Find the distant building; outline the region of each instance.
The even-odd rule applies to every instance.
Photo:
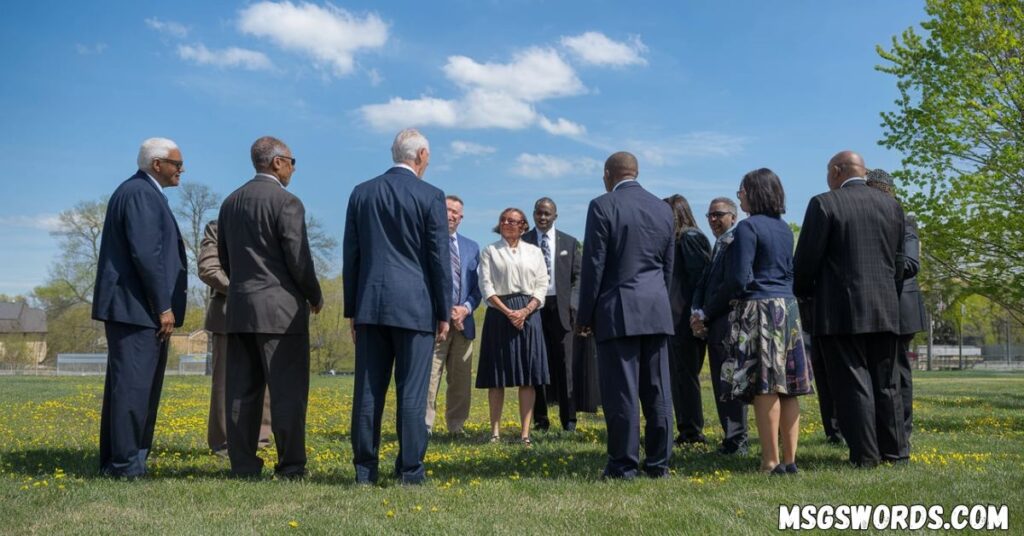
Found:
[[[15,361],[22,363],[35,364],[41,363],[45,359],[47,351],[46,335],[47,331],[46,313],[41,309],[31,307],[23,302],[0,302],[0,361],[10,362]]]

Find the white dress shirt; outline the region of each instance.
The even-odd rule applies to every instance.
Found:
[[[149,179],[153,182],[164,197],[167,198],[166,193],[163,192],[163,186],[151,175],[147,172],[143,171]]]
[[[489,245],[481,252],[478,273],[480,288],[484,300],[496,295],[525,294],[537,299],[542,307],[547,293],[549,279],[542,252],[539,247],[520,241],[514,249],[503,239],[502,239]]]
[[[270,178],[274,180],[276,182],[283,188],[285,188],[283,184],[280,180],[279,178],[272,174],[266,173],[257,173],[256,176],[260,176]]]

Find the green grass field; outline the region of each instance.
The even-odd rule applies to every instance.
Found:
[[[148,478],[132,482],[99,478],[96,473],[102,378],[0,377],[0,533],[159,534],[342,533],[569,534],[763,534],[777,532],[779,504],[914,504],[952,506],[959,504],[1009,504],[1010,533],[1023,534],[1024,476],[1024,373],[917,373],[912,464],[861,471],[845,465],[846,450],[825,444],[814,398],[804,397],[798,476],[771,478],[757,473],[759,448],[742,458],[718,456],[711,447],[675,449],[672,479],[607,482],[598,479],[604,462],[604,426],[601,416],[582,415],[578,434],[535,433],[536,446],[528,451],[515,444],[489,445],[485,393],[475,390],[469,440],[434,435],[427,454],[428,483],[420,487],[405,487],[383,478],[380,487],[355,487],[349,442],[352,378],[313,378],[307,433],[310,478],[302,482],[273,481],[268,471],[264,482],[228,479],[228,461],[210,454],[205,444],[208,377],[167,377]],[[392,466],[396,450],[393,397],[385,417],[382,468]],[[709,390],[705,391],[706,432],[713,443],[721,438]],[[515,437],[516,407],[511,390],[505,410],[507,438]]]

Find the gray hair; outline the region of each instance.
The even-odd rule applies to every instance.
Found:
[[[163,159],[168,157],[170,152],[178,148],[175,142],[166,138],[155,137],[147,139],[141,144],[138,155],[137,162],[139,169],[148,172],[152,172],[152,162],[156,159]]]
[[[258,171],[264,170],[270,168],[273,158],[277,156],[281,156],[288,152],[288,147],[279,139],[269,136],[263,136],[255,141],[251,147],[251,158],[254,168]]]
[[[730,207],[733,216],[738,216],[738,209],[737,205],[733,199],[726,197],[717,197],[710,202],[709,207],[719,203],[725,204]]]
[[[409,161],[415,161],[418,153],[421,149],[427,149],[429,152],[429,142],[419,131],[413,128],[407,128],[398,133],[395,138],[392,147],[392,157],[394,163],[401,163]]]

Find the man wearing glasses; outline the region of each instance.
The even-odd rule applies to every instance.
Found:
[[[308,241],[304,208],[301,200],[284,189],[290,184],[296,161],[286,144],[268,136],[256,140],[251,147],[251,159],[257,175],[226,198],[219,213],[217,246],[221,267],[230,282],[228,287],[226,329],[228,334],[226,398],[228,407],[227,440],[232,473],[238,476],[255,477],[261,473],[264,461],[256,455],[262,418],[264,394],[269,386],[272,419],[271,426],[278,453],[275,474],[282,478],[302,478],[306,473],[305,426],[309,384],[309,312],[318,313],[324,304]]]
[[[101,418],[100,443],[100,471],[107,476],[135,478],[145,475],[147,457],[151,447],[167,357],[169,340],[174,328],[182,325],[186,308],[187,263],[183,241],[163,189],[178,186],[183,168],[181,152],[172,140],[152,137],[142,143],[138,156],[138,172],[119,186],[109,200],[102,234],[93,301],[92,318],[104,322],[108,348],[108,361]]]
[[[737,219],[737,207],[734,201],[726,197],[720,197],[712,200],[706,217],[716,239],[711,260],[695,291],[692,305],[691,328],[697,337],[707,337],[711,379],[717,411],[723,431],[723,441],[717,452],[721,454],[747,454],[747,407],[741,400],[722,401],[723,389],[727,389],[721,379],[721,366],[729,356],[728,339],[730,328],[728,317],[729,309],[729,297],[719,292],[725,275],[725,254],[733,239],[733,232]]]

